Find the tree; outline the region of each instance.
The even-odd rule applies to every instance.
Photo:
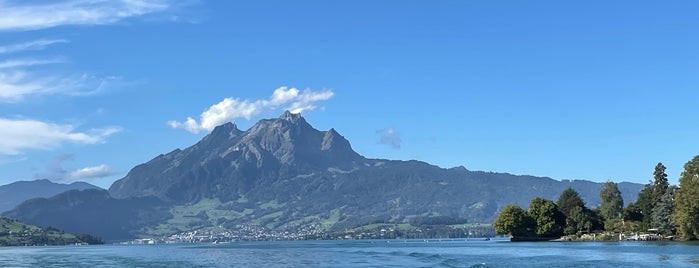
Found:
[[[669,183],[667,178],[667,174],[665,173],[666,167],[662,163],[658,163],[655,168],[654,173],[653,191],[652,196],[653,206],[657,205],[660,201],[662,197],[666,192],[669,186]]]
[[[658,202],[653,209],[651,220],[653,227],[658,229],[661,234],[668,235],[674,234],[675,230],[674,223],[671,216],[674,210],[674,201],[675,195],[677,188],[674,186],[668,187],[665,193]]]
[[[635,203],[631,203],[623,210],[622,215],[622,219],[626,221],[642,221],[643,219],[643,215],[640,207]]]
[[[600,192],[601,203],[599,207],[601,215],[605,220],[613,220],[620,219],[623,209],[623,199],[616,183],[609,181],[607,181],[603,186]]]
[[[580,197],[578,193],[574,190],[568,186],[561,194],[557,202],[557,205],[560,211],[567,217],[572,209],[576,207],[584,207],[585,205],[584,201]]]
[[[535,230],[536,235],[544,237],[550,237],[561,236],[563,233],[563,229],[565,225],[565,215],[559,210],[557,206],[553,201],[538,197],[531,201],[529,208],[529,215],[533,218],[536,227]]]
[[[534,221],[528,213],[527,211],[516,205],[507,205],[500,213],[493,224],[496,231],[499,235],[509,234],[512,236],[528,236],[534,228]]]
[[[682,239],[693,240],[699,238],[699,155],[698,155],[684,165],[684,170],[681,175],[679,189],[676,194],[675,203],[675,208],[672,219],[673,219],[677,227],[678,234]]]
[[[645,185],[645,187],[638,193],[636,204],[640,209],[642,216],[642,218],[640,226],[640,230],[646,230],[650,228],[651,218],[652,211],[653,207],[652,195],[654,187],[651,183]]]
[[[591,211],[583,207],[578,206],[573,208],[569,213],[568,217],[566,217],[566,226],[564,232],[568,235],[577,233],[583,231],[591,231],[593,225],[593,221]]]

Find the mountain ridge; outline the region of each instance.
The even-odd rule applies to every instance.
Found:
[[[68,184],[56,183],[46,179],[37,179],[39,180],[23,181],[17,181],[4,185],[0,186],[0,213],[11,209],[23,202],[30,199],[42,197],[50,197],[69,190],[100,189],[102,189],[86,182],[75,182]]]
[[[108,239],[115,239],[173,233],[215,226],[232,229],[253,224],[273,230],[293,230],[313,228],[330,231],[341,230],[375,222],[406,222],[415,217],[440,216],[466,219],[471,222],[492,222],[500,208],[512,203],[527,207],[532,198],[538,196],[554,199],[567,187],[575,188],[591,207],[599,205],[599,190],[603,184],[586,181],[558,181],[551,178],[467,170],[465,167],[443,168],[425,162],[413,160],[405,161],[366,158],[353,150],[349,141],[333,128],[323,131],[315,129],[299,114],[293,114],[287,111],[278,118],[262,119],[244,132],[231,123],[220,125],[194,145],[159,155],[147,162],[136,166],[123,178],[113,183],[109,190],[99,194],[100,199],[94,199],[95,192],[73,192],[60,195],[48,201],[26,202],[6,214],[30,223],[39,222],[72,231],[70,218],[53,219],[42,215],[58,208],[67,216],[85,217],[85,206],[73,202],[82,198],[95,200],[106,207],[113,206],[119,213],[132,218],[125,229],[116,226],[90,230]],[[626,201],[634,200],[642,184],[619,184]]]

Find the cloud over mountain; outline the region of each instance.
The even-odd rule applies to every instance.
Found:
[[[230,97],[224,99],[220,102],[213,105],[201,114],[199,120],[189,117],[185,121],[181,122],[173,120],[169,121],[167,125],[177,129],[183,129],[192,133],[198,133],[202,131],[211,131],[217,126],[230,121],[240,118],[250,119],[266,109],[276,109],[283,107],[293,113],[299,113],[303,111],[314,110],[317,102],[324,101],[330,99],[335,94],[330,90],[315,91],[310,89],[301,91],[295,88],[281,87],[274,91],[269,99],[254,100],[234,98]]]
[[[88,182],[97,179],[115,175],[115,173],[110,166],[103,164],[95,166],[90,166],[77,169],[66,169],[64,166],[65,163],[74,159],[73,154],[62,154],[57,156],[46,166],[45,170],[34,175],[34,179],[48,179],[55,182],[66,183],[70,183],[78,181],[83,181]]]

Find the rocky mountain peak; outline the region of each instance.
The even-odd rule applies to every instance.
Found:
[[[302,117],[300,113],[292,113],[288,110],[287,110],[278,118],[295,123],[299,121],[299,120],[303,120],[305,121],[303,117]]]
[[[238,129],[236,124],[231,122],[227,122],[227,123],[215,127],[212,133],[235,133],[242,132],[242,131]]]

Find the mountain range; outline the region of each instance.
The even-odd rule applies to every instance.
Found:
[[[75,182],[68,184],[56,183],[46,179],[40,179],[42,180],[24,181],[19,181],[0,186],[0,212],[8,211],[25,201],[34,198],[50,197],[63,192],[71,190],[100,189],[100,188],[91,184],[83,182]]]
[[[349,141],[333,129],[322,131],[315,129],[301,116],[287,111],[278,118],[261,120],[247,130],[240,130],[233,122],[219,126],[197,143],[183,150],[177,149],[135,167],[123,178],[113,183],[108,191],[100,190],[71,191],[52,197],[27,201],[3,215],[32,224],[56,226],[70,232],[92,233],[111,241],[138,237],[164,235],[214,226],[231,229],[254,225],[270,230],[289,231],[312,228],[330,231],[341,230],[378,222],[404,223],[415,217],[443,216],[490,224],[503,206],[514,203],[527,208],[530,199],[539,196],[555,200],[567,186],[576,189],[591,208],[598,205],[601,183],[580,180],[560,181],[549,178],[467,170],[464,166],[446,169],[419,161],[402,161],[366,158],[353,150]],[[618,183],[625,201],[633,201],[643,185],[631,183]]]

